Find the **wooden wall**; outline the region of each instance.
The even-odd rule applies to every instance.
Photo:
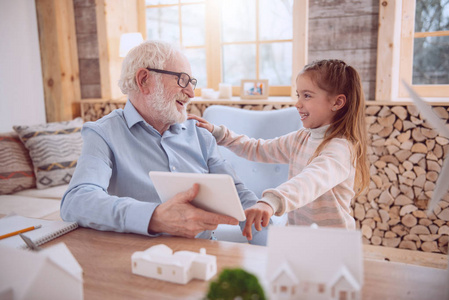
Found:
[[[362,0],[358,1],[344,0],[339,1],[323,0],[314,0],[309,2],[309,41],[308,62],[318,59],[331,58],[342,59],[357,69],[361,77],[366,100],[375,100],[376,67],[377,51],[379,4],[379,0]]]
[[[125,32],[138,32],[137,1],[121,0],[73,0],[75,16],[76,32],[76,36],[78,47],[78,57],[80,76],[81,99],[98,98],[108,99],[115,98],[120,98],[122,94],[117,85],[121,69],[122,58],[118,56],[120,36]]]
[[[73,4],[72,0],[36,0],[36,9],[38,25],[41,59],[46,117],[46,122],[64,121],[80,115],[79,101],[80,97],[80,90],[78,64],[78,58],[75,33]]]

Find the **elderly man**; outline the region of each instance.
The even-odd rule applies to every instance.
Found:
[[[218,224],[239,224],[234,218],[205,211],[195,207],[190,203],[195,197],[199,189],[198,184],[162,204],[148,175],[148,171],[157,171],[211,173],[221,173],[230,174],[233,178],[244,209],[256,204],[257,197],[243,185],[229,165],[220,157],[215,140],[210,133],[197,127],[194,120],[186,120],[186,106],[193,97],[196,80],[191,75],[191,69],[188,60],[179,50],[164,42],[147,41],[131,50],[123,62],[119,85],[123,93],[128,95],[128,101],[124,109],[115,110],[98,121],[85,123],[82,133],[84,143],[82,153],[78,161],[76,170],[61,203],[61,217],[67,221],[76,221],[79,225],[96,229],[123,232],[131,232],[151,236],[166,234],[188,237],[211,238],[211,230],[215,230]],[[266,244],[266,228],[261,231],[253,231],[251,243],[258,244]]]

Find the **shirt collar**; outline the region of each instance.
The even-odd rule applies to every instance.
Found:
[[[330,124],[320,127],[311,129],[308,129],[312,138],[317,139],[323,139],[328,128],[329,128]]]
[[[125,119],[127,123],[128,128],[130,128],[134,126],[136,124],[143,121],[144,123],[145,121],[142,117],[137,111],[129,99],[128,99],[126,104],[124,108],[124,113]]]
[[[169,131],[174,134],[179,134],[181,131],[186,129],[187,128],[184,123],[178,123],[171,125],[168,130]]]
[[[124,108],[124,113],[125,119],[127,123],[128,128],[132,127],[136,124],[140,122],[142,122],[152,127],[150,123],[149,125],[138,112],[133,105],[129,99],[128,99],[126,104]],[[186,127],[183,123],[181,124],[177,123],[172,125],[171,125],[168,130],[169,131],[174,134],[178,134],[181,130],[186,129]]]

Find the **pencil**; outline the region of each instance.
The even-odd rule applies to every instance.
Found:
[[[20,234],[21,233],[27,232],[32,230],[37,229],[42,227],[42,225],[35,225],[37,226],[33,226],[16,231],[3,235],[0,236],[0,239],[8,238],[9,237]]]

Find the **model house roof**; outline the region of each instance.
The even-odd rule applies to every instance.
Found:
[[[338,280],[344,279],[352,286],[354,290],[360,290],[362,287],[360,283],[354,277],[345,266],[342,266],[337,273],[335,273],[333,278],[328,283],[329,286],[332,286],[336,284]]]
[[[295,285],[299,283],[299,281],[295,274],[291,268],[288,262],[284,262],[276,271],[271,278],[271,282],[275,281],[281,276],[284,274],[291,280],[294,285],[295,283]]]

